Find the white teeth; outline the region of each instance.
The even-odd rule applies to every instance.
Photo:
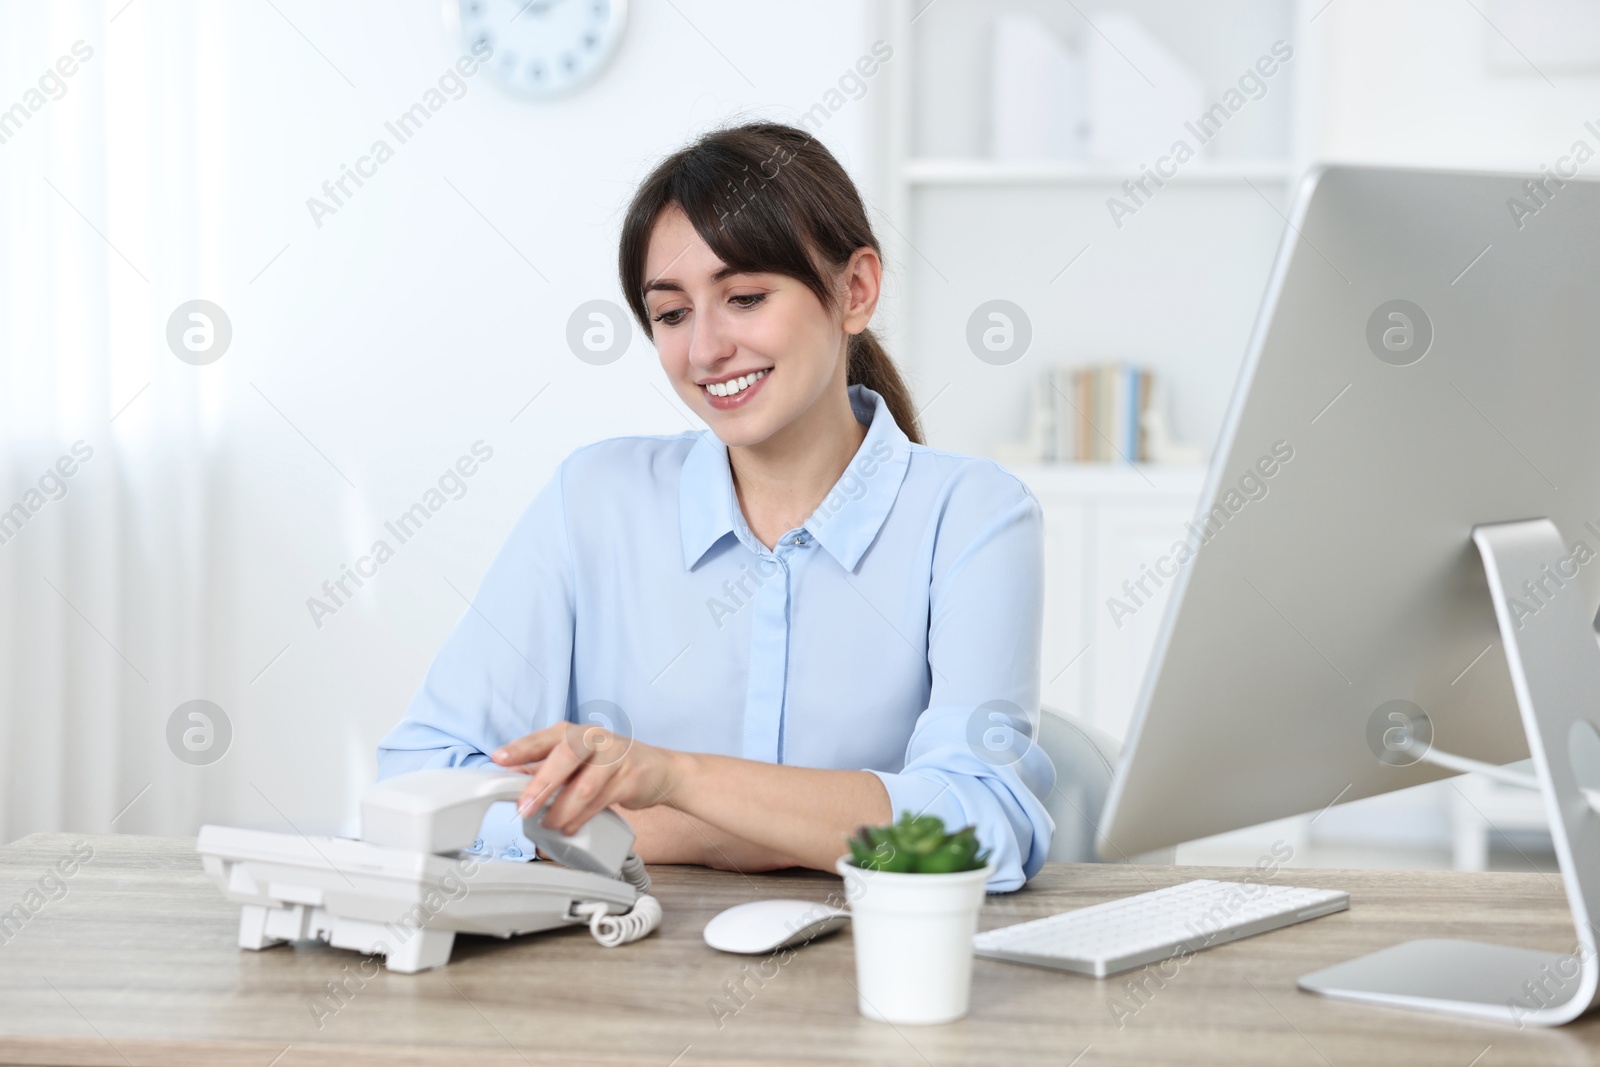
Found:
[[[743,391],[767,375],[768,371],[759,371],[720,383],[710,383],[705,387],[710,394],[721,397],[736,395]]]

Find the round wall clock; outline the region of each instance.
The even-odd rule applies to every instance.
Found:
[[[454,25],[469,49],[486,44],[493,50],[482,69],[506,89],[528,98],[551,98],[569,93],[595,79],[619,47],[626,18],[626,0],[446,0],[446,19]]]

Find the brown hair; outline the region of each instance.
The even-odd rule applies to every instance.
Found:
[[[827,308],[837,307],[838,295],[813,256],[839,271],[859,247],[881,251],[854,183],[829,150],[805,130],[778,123],[754,122],[710,132],[664,159],[641,184],[629,206],[622,229],[618,270],[625,298],[647,337],[653,334],[643,290],[649,238],[656,219],[670,204],[680,207],[703,240],[723,262],[741,272],[778,273],[804,283]],[[910,392],[890,357],[869,328],[849,339],[847,382],[862,385],[881,395],[898,426],[916,443],[923,442]]]

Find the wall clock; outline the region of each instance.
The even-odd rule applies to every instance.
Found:
[[[446,19],[456,28],[468,49],[486,42],[494,52],[482,69],[506,89],[527,98],[552,98],[567,94],[595,79],[618,49],[626,19],[626,0],[446,0]]]

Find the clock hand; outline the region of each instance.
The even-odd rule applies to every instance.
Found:
[[[536,14],[542,15],[562,0],[528,0],[509,21],[513,22],[524,13],[530,11]]]

